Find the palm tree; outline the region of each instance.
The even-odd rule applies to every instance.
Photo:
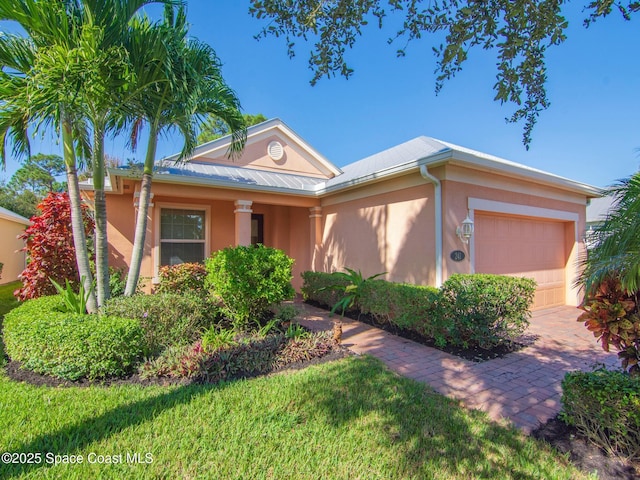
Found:
[[[125,295],[132,295],[137,287],[144,248],[154,163],[158,136],[165,129],[174,128],[180,131],[184,139],[184,145],[178,160],[187,159],[197,144],[197,126],[205,115],[215,115],[228,125],[233,139],[228,154],[232,157],[242,151],[246,138],[246,128],[237,97],[224,81],[220,71],[220,63],[212,48],[196,40],[187,38],[188,31],[184,9],[179,7],[176,14],[171,6],[165,6],[164,23],[152,25],[146,18],[132,24],[130,49],[132,59],[138,60],[135,64],[136,80],[147,87],[141,89],[136,102],[137,108],[132,123],[132,142],[135,148],[142,123],[148,124],[149,134],[142,179],[133,249],[125,291]]]
[[[0,19],[17,21],[26,32],[27,37],[0,34],[0,139],[0,162],[4,165],[6,157],[5,147],[8,140],[12,142],[14,154],[18,157],[30,154],[28,131],[29,124],[37,128],[53,124],[61,134],[71,208],[72,228],[78,271],[86,291],[90,291],[92,283],[77,174],[76,147],[87,145],[77,141],[79,123],[74,113],[77,105],[77,85],[82,82],[82,72],[72,60],[73,44],[76,38],[77,26],[67,11],[63,2],[40,2],[33,0],[0,0]],[[98,310],[95,296],[90,294],[87,305],[89,313]]]
[[[602,193],[613,197],[613,206],[603,223],[592,231],[590,239],[592,244],[582,262],[583,272],[578,281],[585,289],[589,293],[607,278],[612,277],[619,279],[622,288],[630,293],[636,293],[640,287],[640,171],[628,178],[621,181]]]

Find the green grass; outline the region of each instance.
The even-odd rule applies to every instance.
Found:
[[[490,422],[484,413],[468,410],[415,381],[399,377],[373,357],[353,357],[291,373],[215,385],[148,387],[132,386],[52,388],[13,382],[0,370],[0,452],[41,453],[40,463],[0,464],[0,478],[103,479],[137,478],[306,479],[473,479],[573,479],[586,478],[551,448],[515,431]],[[15,306],[10,293],[16,286],[0,286],[0,307],[2,315]],[[50,464],[56,457],[82,456],[83,464]],[[123,461],[117,464],[89,463],[99,458]],[[126,462],[135,454],[151,463]]]
[[[21,286],[21,282],[17,281],[6,284],[0,286],[0,320],[7,312],[16,307],[19,303],[13,295],[13,292]]]
[[[17,281],[6,284],[0,286],[0,332],[1,334],[3,319],[5,314],[14,308],[18,306],[19,302],[13,295],[13,292],[21,286],[21,282]],[[5,364],[4,346],[2,342],[2,338],[0,336],[0,368]]]
[[[346,478],[381,479],[407,478],[433,479],[510,478],[527,479],[584,478],[564,458],[546,446],[511,429],[489,422],[483,413],[460,408],[457,403],[432,392],[428,387],[394,374],[375,359],[365,356],[345,359],[296,372],[211,386],[138,387],[134,386],[51,388],[15,383],[0,372],[0,452],[43,452],[42,464],[0,465],[1,478],[136,478],[339,479]],[[57,455],[83,455],[83,465],[45,465],[45,451]],[[122,455],[125,463],[112,465],[87,463],[90,455]],[[152,454],[152,464],[126,464],[126,453]]]

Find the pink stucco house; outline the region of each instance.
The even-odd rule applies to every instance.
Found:
[[[330,272],[348,267],[361,270],[365,276],[385,271],[387,280],[437,286],[455,272],[495,273],[533,277],[539,284],[534,308],[578,304],[580,294],[572,286],[576,273],[576,261],[583,248],[586,204],[599,194],[594,187],[429,137],[419,137],[338,169],[278,118],[249,128],[246,146],[241,158],[231,162],[225,155],[230,139],[222,138],[197,147],[190,162],[177,164],[170,158],[159,162],[155,174],[142,275],[156,280],[160,265],[202,260],[213,251],[232,245],[263,244],[282,249],[295,259],[294,286],[300,288],[300,272],[311,269]],[[109,169],[110,190],[107,200],[111,264],[126,267],[132,250],[137,199],[140,183],[135,168]]]

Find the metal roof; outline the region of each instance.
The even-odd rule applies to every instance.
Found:
[[[421,136],[342,167],[341,173],[330,179],[326,179],[293,174],[193,161],[189,162],[175,162],[173,157],[161,161],[156,167],[154,178],[159,181],[262,190],[311,196],[320,196],[394,175],[406,173],[423,165],[436,165],[448,162],[453,162],[481,170],[502,173],[539,183],[550,185],[594,197],[600,196],[600,190],[592,186],[578,182],[501,158],[429,137]],[[126,177],[136,177],[136,166],[110,169],[110,173]],[[266,123],[262,126],[282,126],[281,121]]]
[[[0,206],[0,218],[10,220],[25,225],[29,225],[31,224],[30,220],[14,212]]]

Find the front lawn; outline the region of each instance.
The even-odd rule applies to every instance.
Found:
[[[18,300],[13,296],[13,292],[21,286],[21,282],[17,281],[6,284],[0,286],[0,332],[1,334],[4,315],[19,304]],[[5,360],[4,353],[4,348],[1,336],[0,337],[0,368],[4,365]]]
[[[3,478],[279,478],[311,479],[324,478],[440,478],[444,479],[495,478],[585,478],[562,457],[541,443],[493,423],[481,412],[469,411],[419,383],[396,375],[367,355],[314,366],[301,371],[215,385],[148,387],[133,386],[50,388],[12,382],[0,372],[0,452],[42,453],[40,464],[0,465]],[[82,456],[83,464],[46,464],[53,455]],[[127,453],[131,461],[137,453],[142,463],[127,463]],[[115,464],[89,463],[101,460],[123,461]]]

